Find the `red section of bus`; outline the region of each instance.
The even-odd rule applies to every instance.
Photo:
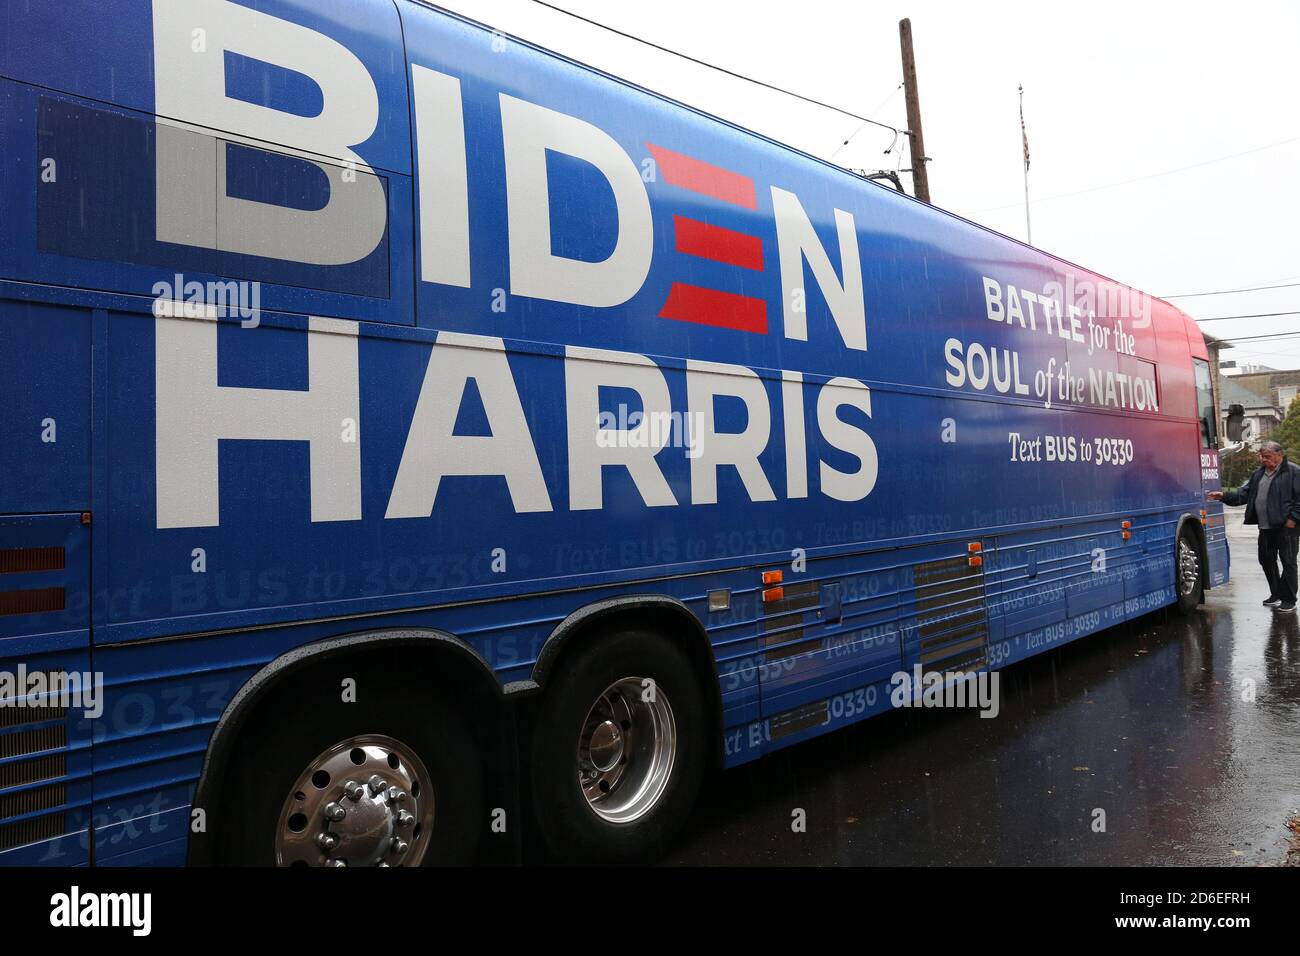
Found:
[[[764,268],[761,240],[757,237],[683,216],[673,215],[677,251],[683,253],[762,272]]]
[[[665,182],[686,189],[729,203],[751,209],[758,209],[754,181],[748,177],[677,152],[647,143]]]
[[[660,317],[762,334],[767,332],[766,302],[760,299],[674,282],[667,300],[659,313]]]

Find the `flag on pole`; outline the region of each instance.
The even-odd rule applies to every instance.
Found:
[[[1022,130],[1023,156],[1025,173],[1027,173],[1030,166],[1030,154],[1025,123],[1023,107],[1023,85],[1019,85],[1020,99],[1020,118]]]
[[[1019,84],[1020,115],[1022,134],[1025,195],[1026,234],[1026,241],[1032,245],[1032,229],[1030,219],[1030,211],[1028,181],[1028,173],[1030,166],[1030,154],[1024,117],[1023,102],[1023,84]]]

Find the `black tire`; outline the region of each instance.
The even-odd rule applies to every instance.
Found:
[[[1204,601],[1204,584],[1206,571],[1204,553],[1197,536],[1190,528],[1184,526],[1175,545],[1174,562],[1174,583],[1176,596],[1175,609],[1180,615],[1191,615]],[[1189,588],[1183,582],[1180,558],[1180,552],[1183,547],[1189,547],[1196,558],[1197,572],[1195,584]]]
[[[423,865],[466,865],[473,862],[483,828],[487,825],[482,764],[468,724],[460,712],[446,702],[349,665],[338,665],[313,671],[311,675],[272,692],[276,697],[261,708],[241,734],[220,805],[208,811],[209,823],[217,828],[221,864],[275,866],[275,834],[282,808],[297,778],[320,753],[346,739],[376,733],[395,739],[415,752],[432,778],[434,808],[433,831]],[[344,704],[341,689],[344,676],[356,679],[357,701]]]
[[[536,719],[528,755],[529,799],[533,828],[554,859],[570,862],[641,862],[662,856],[688,817],[696,798],[707,764],[709,724],[700,679],[685,654],[673,642],[654,632],[627,629],[600,636],[561,662],[545,691]],[[578,781],[578,740],[589,711],[607,688],[627,677],[651,680],[670,703],[676,734],[676,746],[671,772],[658,799],[635,821],[614,824],[600,817],[591,807]]]

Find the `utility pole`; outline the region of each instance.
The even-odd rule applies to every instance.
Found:
[[[910,18],[900,20],[899,27],[907,117],[910,139],[911,162],[915,197],[930,204],[930,194],[926,164],[929,160],[925,153]]]

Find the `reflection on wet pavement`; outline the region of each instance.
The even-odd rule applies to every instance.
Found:
[[[1233,581],[1208,593],[1207,605],[1189,619],[1164,611],[1083,639],[1002,671],[1002,711],[996,719],[980,719],[975,711],[899,710],[720,775],[708,784],[690,824],[666,862],[681,864],[1047,864],[1051,865],[1282,864],[1292,843],[1285,822],[1300,810],[1300,620],[1260,605],[1267,590],[1255,559],[1255,529],[1241,527],[1241,509],[1228,509]],[[791,832],[792,812],[806,810],[807,832]]]

